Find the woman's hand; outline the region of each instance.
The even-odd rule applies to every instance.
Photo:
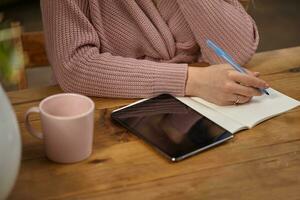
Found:
[[[186,87],[186,96],[197,96],[202,98],[210,102],[220,105],[231,105],[236,103],[240,103],[240,104],[248,102],[254,96],[258,96],[262,95],[260,91],[256,88],[267,88],[270,86],[263,80],[258,78],[258,72],[255,73],[248,71],[248,74],[242,74],[239,72],[234,70],[230,65],[226,64],[221,64],[202,68],[198,67],[189,67],[188,72],[188,77]]]

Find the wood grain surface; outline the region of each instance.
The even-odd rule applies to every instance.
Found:
[[[129,104],[135,100],[127,99],[92,98],[96,104],[93,153],[87,160],[74,164],[63,165],[52,162],[45,157],[42,142],[34,138],[25,130],[23,116],[26,110],[32,106],[36,106],[44,98],[50,95],[62,92],[57,86],[43,88],[31,89],[8,93],[17,115],[22,133],[23,148],[21,169],[14,189],[8,199],[256,199],[300,199],[300,108],[294,109],[282,115],[273,118],[251,129],[238,133],[234,139],[224,144],[177,163],[171,163],[158,154],[151,148],[124,129],[110,122],[110,113],[114,108]],[[247,67],[253,70],[261,72],[262,78],[268,81],[272,87],[296,99],[300,100],[300,47],[296,47],[256,54]],[[35,127],[40,128],[40,121],[38,116],[32,116],[31,121]]]

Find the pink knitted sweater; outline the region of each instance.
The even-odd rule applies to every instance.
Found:
[[[42,0],[41,4],[48,57],[53,68],[55,76],[59,84],[64,91],[80,93],[91,96],[116,97],[147,97],[159,94],[164,92],[179,96],[184,96],[187,76],[188,63],[202,61],[214,64],[223,62],[207,47],[205,42],[208,38],[214,41],[227,51],[241,64],[246,63],[254,53],[258,44],[258,33],[254,22],[237,0],[159,0],[156,5],[150,0]]]

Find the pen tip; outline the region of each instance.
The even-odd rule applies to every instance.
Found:
[[[266,90],[264,90],[265,94],[270,95]]]

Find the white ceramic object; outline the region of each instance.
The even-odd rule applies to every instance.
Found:
[[[0,200],[7,198],[13,187],[17,177],[19,169],[21,158],[21,141],[19,128],[15,113],[7,97],[0,84]]]

